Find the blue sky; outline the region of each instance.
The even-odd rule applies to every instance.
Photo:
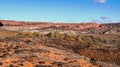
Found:
[[[120,20],[120,0],[0,0],[0,20],[12,20],[29,21],[39,21],[60,22],[85,22],[96,21],[105,23],[108,22],[119,22]]]

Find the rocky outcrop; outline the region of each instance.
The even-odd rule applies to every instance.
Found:
[[[3,25],[0,21],[0,26],[4,26]]]

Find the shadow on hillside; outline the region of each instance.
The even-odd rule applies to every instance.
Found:
[[[4,26],[3,25],[0,21],[0,26]]]

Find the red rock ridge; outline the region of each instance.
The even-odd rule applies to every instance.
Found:
[[[17,21],[13,21],[5,20],[1,20],[0,22],[5,26],[24,26],[31,27],[35,28],[33,27],[46,28],[51,28],[52,26],[52,28],[56,27],[57,28],[62,28],[60,27],[67,29],[81,30],[87,28],[99,28],[100,26],[101,25],[95,22],[87,23],[57,23],[43,22],[31,22]]]

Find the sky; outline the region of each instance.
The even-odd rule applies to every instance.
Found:
[[[89,22],[93,21],[102,23],[119,22],[120,22],[120,0],[0,0],[0,20],[10,20],[27,21],[31,21],[54,22],[79,22]]]

